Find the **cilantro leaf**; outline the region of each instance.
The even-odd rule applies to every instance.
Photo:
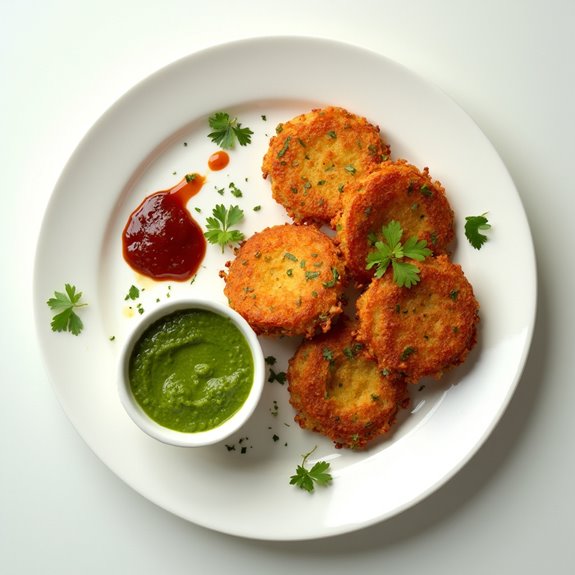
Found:
[[[135,285],[131,285],[127,294],[124,299],[125,301],[130,300],[135,300],[139,298],[140,294],[140,290]]]
[[[233,149],[236,141],[243,147],[251,142],[251,137],[253,133],[250,129],[241,125],[236,118],[230,118],[229,114],[225,112],[218,112],[209,117],[209,125],[213,131],[208,134],[209,138],[223,149]]]
[[[306,466],[307,458],[317,449],[317,445],[309,452],[302,456],[302,463],[296,467],[296,473],[290,477],[290,485],[294,485],[310,493],[314,491],[315,485],[328,486],[333,479],[331,474],[329,473],[330,463],[325,461],[317,461],[309,470]]]
[[[486,235],[481,233],[481,231],[485,231],[491,228],[485,213],[478,216],[467,216],[465,226],[465,234],[469,242],[475,249],[479,250],[488,239]]]
[[[399,222],[395,220],[391,220],[387,226],[382,226],[382,234],[388,245],[391,250],[394,251],[400,247],[400,242],[403,232],[403,231]]]
[[[75,335],[79,335],[83,328],[83,323],[74,310],[88,305],[84,303],[80,303],[82,292],[77,292],[76,287],[70,284],[65,284],[65,292],[54,291],[54,297],[48,299],[46,303],[52,311],[56,312],[51,321],[51,329],[56,332],[68,331]]]
[[[381,278],[391,263],[395,283],[401,287],[409,288],[419,282],[419,268],[414,264],[402,261],[406,257],[420,262],[432,254],[425,240],[419,240],[414,237],[408,238],[403,245],[401,241],[403,233],[401,226],[396,220],[392,220],[387,225],[382,227],[381,233],[385,241],[376,240],[374,244],[375,250],[368,253],[366,261],[366,269],[369,270],[375,267],[375,278]]]
[[[245,236],[240,230],[230,230],[230,227],[238,224],[244,218],[244,213],[242,209],[237,206],[230,206],[227,210],[223,204],[217,204],[212,211],[212,216],[206,219],[207,231],[203,233],[208,242],[220,245],[223,253],[225,245],[241,242]]]
[[[392,263],[392,267],[395,281],[399,287],[404,287],[409,288],[419,282],[419,268],[415,265],[408,262],[393,260]]]
[[[403,245],[403,252],[404,256],[418,261],[422,261],[428,256],[432,253],[430,249],[426,248],[427,244],[426,240],[419,240],[414,237],[409,237]]]

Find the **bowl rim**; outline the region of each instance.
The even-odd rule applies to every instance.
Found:
[[[223,441],[237,431],[249,420],[260,400],[263,391],[265,376],[265,361],[263,351],[257,335],[247,321],[237,312],[227,305],[208,299],[193,297],[164,302],[141,318],[128,334],[121,348],[118,364],[118,378],[117,387],[121,402],[125,410],[135,424],[149,436],[166,444],[182,447],[198,447],[210,445]],[[194,309],[209,311],[230,319],[246,339],[252,355],[254,371],[252,385],[248,396],[238,411],[221,424],[209,430],[196,432],[182,432],[165,427],[154,420],[144,411],[134,396],[129,381],[129,362],[133,349],[145,330],[157,321],[177,311]]]

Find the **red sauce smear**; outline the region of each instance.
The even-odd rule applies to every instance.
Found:
[[[206,179],[198,174],[189,175],[172,188],[154,193],[147,197],[143,201],[130,216],[122,233],[123,254],[126,261],[134,270],[155,280],[167,280],[184,281],[193,277],[204,257],[206,249],[206,242],[201,228],[188,211],[186,205],[190,198],[199,192]]]
[[[219,150],[211,155],[208,160],[208,167],[213,171],[217,171],[221,170],[227,166],[230,159],[228,154],[224,150]]]

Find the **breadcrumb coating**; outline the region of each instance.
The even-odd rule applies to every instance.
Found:
[[[308,337],[328,330],[332,322],[342,311],[341,301],[344,287],[345,269],[340,253],[331,238],[313,226],[286,224],[269,227],[255,234],[243,243],[237,251],[235,259],[229,264],[227,273],[222,274],[226,282],[224,293],[228,299],[230,306],[241,314],[258,334],[275,335],[304,335]]]
[[[460,266],[443,255],[416,263],[420,269],[420,282],[409,289],[400,287],[393,281],[391,273],[386,273],[382,278],[374,279],[357,301],[357,311],[359,323],[357,338],[377,361],[380,369],[387,373],[395,372],[404,374],[409,383],[417,383],[422,377],[429,376],[439,379],[446,370],[462,363],[476,343],[479,317],[479,306],[472,289]]]
[[[379,128],[365,119],[339,107],[325,107],[300,115],[278,126],[276,135],[270,139],[268,150],[263,159],[262,170],[264,178],[270,177],[273,198],[281,204],[296,223],[310,223],[329,224],[341,207],[341,196],[349,185],[376,169],[383,161],[389,158],[390,148],[381,138]]]
[[[394,422],[399,408],[408,406],[409,400],[405,379],[396,374],[383,375],[376,362],[363,353],[362,346],[353,337],[354,325],[345,318],[328,333],[303,342],[290,360],[287,374],[290,402],[296,411],[295,420],[301,427],[327,436],[339,447],[361,449],[376,438],[388,432]]]

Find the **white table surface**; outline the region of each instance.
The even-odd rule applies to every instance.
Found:
[[[0,572],[5,574],[226,573],[467,573],[575,573],[574,417],[575,395],[573,328],[575,324],[575,260],[572,234],[575,142],[574,3],[564,0],[531,1],[385,1],[369,0],[210,1],[0,0],[0,190],[3,221],[0,231],[1,266],[0,487]],[[79,140],[102,113],[132,85],[173,60],[207,46],[234,39],[277,34],[310,35],[346,41],[384,54],[438,85],[467,111],[495,146],[516,183],[531,224],[538,260],[539,293],[537,322],[530,357],[514,398],[499,425],[478,453],[452,480],[419,505],[388,521],[348,535],[306,542],[259,542],[214,533],[174,517],[131,490],[100,462],[77,434],[58,403],[39,355],[32,312],[32,265],[41,218],[55,182]]]

